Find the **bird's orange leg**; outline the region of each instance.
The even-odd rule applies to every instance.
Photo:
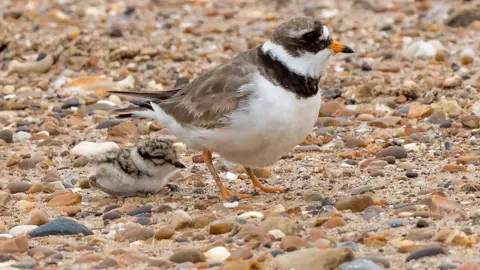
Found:
[[[212,156],[211,152],[207,151],[203,151],[203,158],[206,165],[208,169],[212,175],[220,191],[221,197],[226,200],[228,201],[232,201],[236,199],[235,197],[240,198],[238,199],[247,198],[252,198],[253,196],[249,194],[238,193],[232,192],[225,187],[222,182],[213,164],[212,160]]]
[[[258,179],[251,168],[249,168],[245,167],[245,169],[250,178],[255,189],[256,190],[260,190],[266,193],[283,193],[287,191],[285,190],[287,189],[283,188],[265,187]]]

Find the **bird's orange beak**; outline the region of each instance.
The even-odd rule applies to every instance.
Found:
[[[354,53],[353,49],[350,48],[350,47],[343,45],[340,41],[336,41],[336,40],[328,47],[335,53]]]

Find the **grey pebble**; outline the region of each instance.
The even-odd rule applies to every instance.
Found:
[[[349,262],[342,263],[339,268],[341,270],[380,270],[385,269],[372,261],[371,260],[363,259],[358,259],[353,261]]]
[[[78,234],[89,235],[93,235],[93,232],[89,230],[86,226],[79,223],[71,219],[63,218],[58,218],[36,228],[27,234],[31,237],[40,237],[52,235],[74,235]]]
[[[423,248],[412,252],[406,259],[406,261],[421,259],[421,258],[434,256],[446,253],[444,249],[440,247],[426,247],[428,248]]]
[[[337,242],[332,246],[335,248],[350,247],[354,252],[358,252],[359,250],[358,246],[353,242],[351,241],[347,241],[345,242]]]

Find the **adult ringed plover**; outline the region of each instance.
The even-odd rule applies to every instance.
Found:
[[[328,28],[320,21],[310,17],[297,17],[289,20],[279,25],[269,40],[259,47],[249,50],[210,70],[205,72],[189,83],[171,91],[157,92],[133,92],[109,91],[113,93],[134,96],[142,100],[131,101],[137,106],[118,110],[119,117],[127,117],[136,116],[156,119],[178,137],[190,148],[202,151],[204,160],[224,199],[229,200],[235,197],[248,198],[252,195],[232,192],[224,186],[212,162],[212,152],[216,152],[227,160],[244,166],[255,189],[270,193],[284,192],[285,188],[264,187],[254,174],[252,168],[272,165],[308,135],[316,122],[321,102],[321,98],[318,84],[333,55],[340,53],[353,53],[352,49],[331,38]]]

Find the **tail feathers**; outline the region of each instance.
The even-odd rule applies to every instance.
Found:
[[[130,100],[130,104],[131,103],[136,106],[120,109],[115,110],[111,113],[115,115],[117,119],[123,119],[135,117],[148,118],[155,118],[155,112],[161,111],[160,107],[157,105],[157,110],[152,106],[153,102],[156,102],[168,99],[170,98],[180,91],[180,89],[173,89],[175,90],[156,92],[146,92],[124,91],[110,90],[108,93],[134,97],[141,99],[142,100]]]
[[[180,91],[180,89],[176,89],[168,91],[152,92],[146,92],[126,91],[122,91],[112,90],[108,91],[109,93],[114,94],[122,95],[140,98],[144,99],[155,100],[165,100],[170,98]]]

